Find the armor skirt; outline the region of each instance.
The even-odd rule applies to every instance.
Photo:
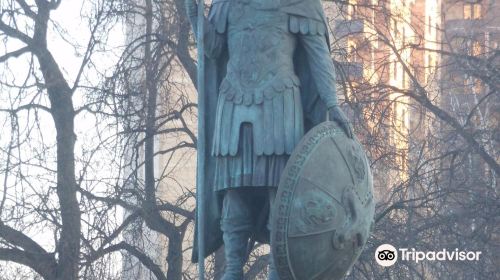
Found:
[[[214,184],[216,191],[225,190],[230,188],[251,187],[277,187],[279,183],[279,179],[289,157],[289,154],[275,155],[257,155],[254,150],[252,125],[249,123],[242,123],[237,154],[233,156],[216,156],[216,162]]]
[[[227,79],[222,83],[217,106],[212,154],[216,159],[214,186],[215,190],[244,187],[277,187],[283,170],[290,155],[304,133],[304,121],[298,79],[294,76],[276,79],[276,83],[262,90],[257,90],[250,92],[241,92],[232,86]]]
[[[294,148],[300,140],[304,133],[304,118],[298,78],[292,75],[276,78],[274,84],[263,89],[257,89],[252,92],[246,92],[234,86],[226,79],[222,82],[216,112],[212,156],[236,156],[239,150],[242,123],[251,123],[253,138],[250,143],[254,146],[252,151],[258,155],[274,155],[291,154]]]

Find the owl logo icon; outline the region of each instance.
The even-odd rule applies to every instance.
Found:
[[[375,259],[378,264],[382,266],[387,267],[394,265],[397,261],[398,256],[397,251],[397,249],[393,246],[389,244],[383,244],[378,247],[375,252]]]

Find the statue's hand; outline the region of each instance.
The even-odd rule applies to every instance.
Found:
[[[343,112],[338,105],[336,105],[328,109],[329,119],[332,121],[336,122],[346,134],[349,138],[353,139],[353,135],[352,128],[347,118]]]

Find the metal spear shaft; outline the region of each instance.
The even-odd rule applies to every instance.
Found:
[[[197,25],[197,43],[198,65],[197,78],[198,100],[198,128],[197,151],[197,218],[198,236],[196,237],[198,240],[198,263],[199,279],[204,280],[205,266],[204,267],[205,243],[204,235],[205,231],[205,221],[204,217],[205,213],[205,203],[204,199],[205,185],[205,175],[206,137],[205,132],[206,128],[205,123],[205,85],[204,77],[205,73],[204,56],[204,42],[203,38],[204,32],[204,13],[205,5],[204,0],[198,0]]]

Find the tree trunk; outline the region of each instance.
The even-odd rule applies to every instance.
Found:
[[[77,199],[77,186],[75,176],[75,160],[74,149],[76,138],[74,131],[74,121],[75,113],[72,101],[72,92],[57,64],[49,51],[45,49],[37,51],[37,55],[46,84],[51,104],[51,113],[55,124],[57,141],[57,195],[59,199],[62,223],[59,243],[57,247],[58,257],[58,263],[56,271],[56,279],[65,280],[78,279],[78,267],[80,248],[80,230],[81,228],[79,203]]]
[[[169,238],[168,247],[167,262],[168,266],[167,279],[172,280],[182,280],[182,266],[183,262],[182,249],[182,241],[181,234],[177,233],[172,233],[167,237]]]

